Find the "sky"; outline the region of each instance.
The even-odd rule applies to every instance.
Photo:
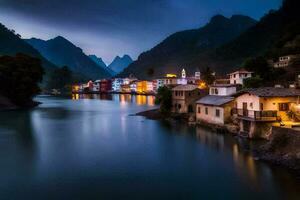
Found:
[[[199,28],[207,23],[212,16],[219,14],[229,17],[234,14],[241,14],[249,16],[258,20],[271,9],[279,9],[282,0],[0,0],[0,22],[9,28],[14,30],[24,38],[29,38],[34,37],[46,40],[61,35],[76,45],[83,49],[86,54],[95,54],[108,63],[117,55],[129,54],[135,60],[141,52],[151,49],[169,35],[175,32],[187,29]]]

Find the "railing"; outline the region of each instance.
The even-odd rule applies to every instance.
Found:
[[[264,120],[268,121],[277,120],[277,111],[259,111],[249,110],[233,108],[231,112],[233,116],[234,115],[238,115],[240,117],[248,118],[256,120]]]

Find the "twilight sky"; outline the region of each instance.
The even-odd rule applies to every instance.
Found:
[[[233,14],[242,14],[258,19],[271,9],[278,9],[282,0],[0,0],[0,22],[22,35],[23,38],[28,38],[35,37],[43,39],[49,39],[61,35],[83,49],[86,54],[95,54],[103,58],[105,62],[109,62],[117,55],[129,54],[135,59],[142,52],[151,48],[167,36],[177,31],[194,28],[198,28],[206,24],[213,15],[218,14],[222,14],[229,17]]]

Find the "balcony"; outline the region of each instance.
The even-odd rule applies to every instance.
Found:
[[[241,119],[253,121],[276,121],[278,120],[277,111],[260,111],[248,110],[233,108],[231,112],[232,112],[232,115],[236,115]]]

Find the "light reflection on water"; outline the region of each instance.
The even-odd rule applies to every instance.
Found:
[[[72,99],[74,100],[87,99],[91,99],[108,100],[120,102],[121,104],[132,103],[139,105],[143,105],[154,106],[155,104],[155,96],[149,95],[140,95],[122,94],[108,94],[104,93],[102,94],[72,94]]]
[[[245,151],[243,147],[252,145],[229,135],[218,134],[200,127],[187,126],[179,123],[174,124],[149,120],[131,114],[152,108],[153,97],[147,96],[113,95],[106,97],[104,101],[98,96],[92,95],[75,101],[56,98],[38,98],[44,103],[37,108],[30,111],[4,112],[0,114],[0,199],[21,199],[154,199],[296,199],[300,196],[299,183],[294,175],[280,168],[255,160],[249,152]]]

